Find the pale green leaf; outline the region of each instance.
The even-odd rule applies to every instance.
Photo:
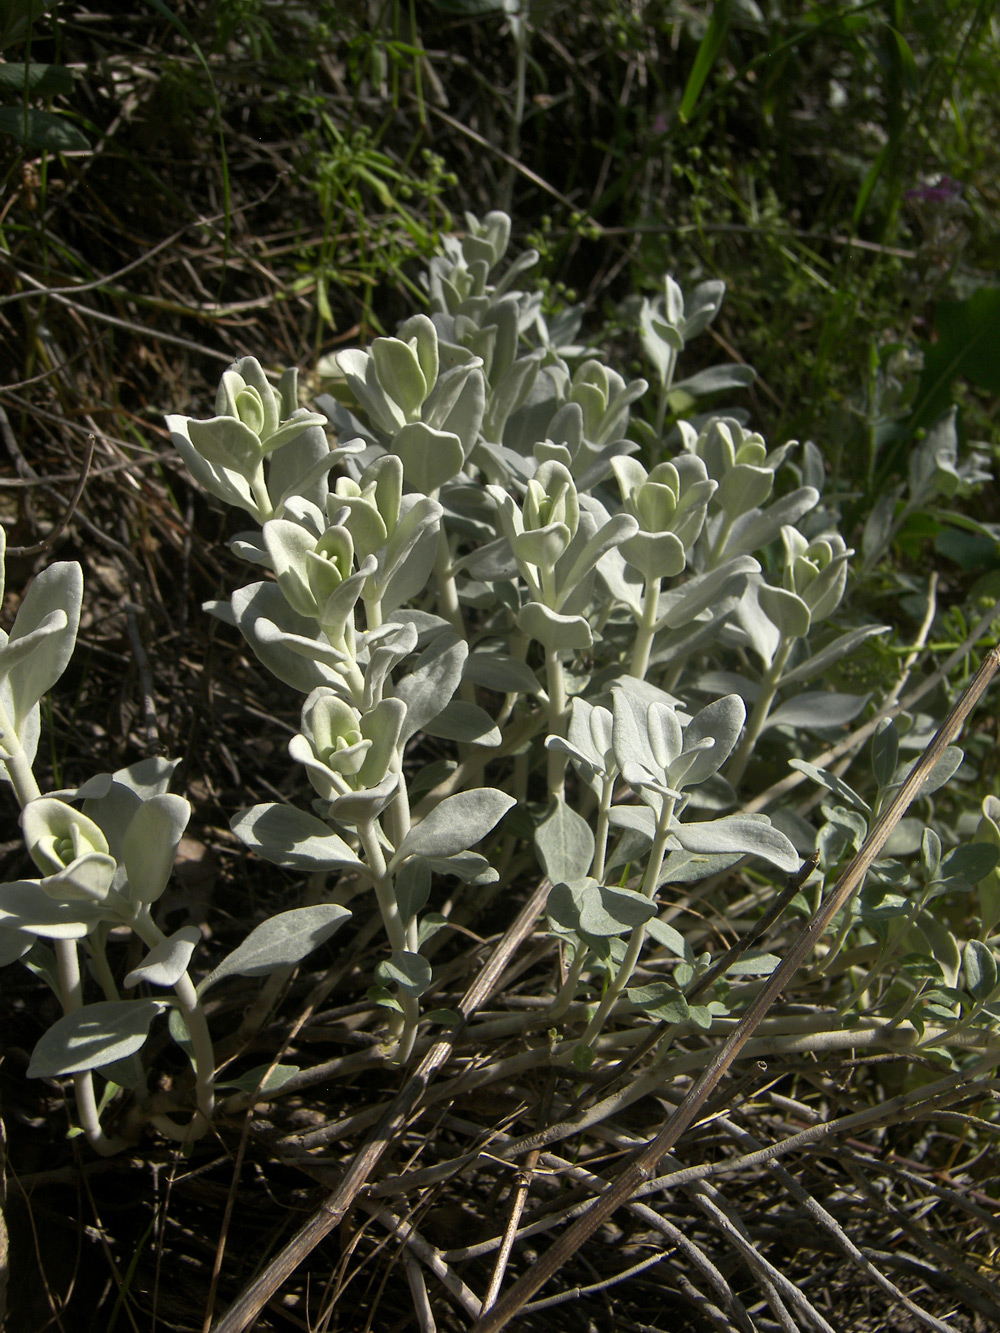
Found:
[[[51,1078],[96,1068],[133,1055],[144,1045],[153,1019],[168,1006],[164,1000],[142,999],[119,1001],[106,1001],[87,1005],[57,1020],[40,1039],[34,1049],[28,1071],[28,1077]]]
[[[223,978],[233,975],[256,977],[268,975],[278,969],[295,964],[330,938],[352,914],[340,905],[326,903],[294,909],[275,915],[262,923],[200,983],[197,992],[201,995]]]
[[[587,876],[594,856],[595,840],[589,823],[560,798],[554,808],[535,830],[534,840],[543,868],[553,883],[573,881]]]
[[[633,1005],[649,1016],[663,1022],[674,1024],[687,1021],[690,1015],[688,1003],[680,991],[665,983],[654,983],[643,986],[626,988],[626,996]]]
[[[733,815],[717,820],[671,825],[670,833],[684,849],[689,851],[710,853],[741,852],[759,856],[787,873],[793,873],[799,869],[800,858],[790,840],[771,825],[767,819],[749,815]]]
[[[236,1078],[217,1082],[216,1087],[220,1089],[230,1089],[248,1094],[277,1095],[300,1073],[300,1066],[279,1064],[274,1066],[268,1065],[260,1065]]]
[[[403,743],[437,717],[451,700],[459,686],[468,652],[468,645],[450,630],[437,635],[418,658],[412,671],[397,683],[394,694],[406,704],[406,715],[400,738]]]
[[[382,986],[395,987],[398,991],[416,999],[429,988],[432,980],[432,969],[430,963],[418,954],[404,951],[393,953],[390,960],[379,963],[375,970],[376,979]]]
[[[13,724],[19,732],[35,705],[60,677],[68,664],[75,645],[83,594],[82,568],[75,562],[56,562],[40,572],[29,588],[19,608],[5,648],[0,655],[0,673],[7,674],[13,707]]]
[[[166,794],[151,797],[138,806],[123,836],[122,854],[128,877],[130,893],[133,901],[151,904],[157,901],[165,889],[171,876],[177,849],[191,814],[191,808],[187,800],[175,795]]]
[[[969,940],[963,951],[963,971],[965,987],[975,1000],[984,1002],[990,999],[997,987],[998,977],[997,961],[991,949],[981,940]]]
[[[407,833],[394,856],[392,864],[397,865],[408,856],[442,857],[466,851],[487,835],[516,802],[514,798],[495,788],[485,787],[458,793],[444,799]]]
[[[539,641],[548,651],[565,651],[590,648],[594,642],[588,622],[581,616],[560,614],[539,602],[532,601],[523,606],[517,616],[518,628],[530,638]]]
[[[137,986],[140,982],[163,987],[172,986],[185,974],[194,950],[201,941],[201,933],[197,926],[185,926],[153,947],[139,965],[126,975],[123,983],[126,988]]]
[[[231,822],[231,828],[244,844],[273,863],[290,868],[310,871],[362,866],[354,851],[318,817],[290,806],[273,803],[263,803],[238,813]]]

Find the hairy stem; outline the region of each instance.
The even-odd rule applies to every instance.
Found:
[[[189,1124],[182,1127],[171,1123],[170,1128],[165,1130],[161,1117],[156,1118],[157,1127],[173,1137],[188,1141],[203,1135],[211,1125],[215,1101],[214,1085],[215,1069],[215,1053],[204,1010],[195,988],[188,974],[184,972],[173,987],[177,1002],[191,1041],[195,1070],[197,1111]],[[130,923],[135,932],[149,948],[157,947],[166,938],[150,916],[148,907],[144,906],[138,910]]]
[[[622,963],[609,985],[594,1016],[581,1039],[581,1044],[591,1046],[600,1033],[607,1018],[632,976],[645,940],[646,928],[644,923],[632,930]],[[658,820],[641,890],[648,899],[652,900],[655,894],[665,855],[675,800],[665,796]]]
[[[562,736],[564,732],[566,708],[565,674],[557,649],[546,648],[546,678],[548,698],[548,726],[550,734]],[[563,798],[567,754],[554,749],[548,749],[547,774],[549,795],[557,801]]]
[[[358,833],[373,880],[377,901],[392,953],[399,954],[410,952],[406,929],[403,922],[396,897],[393,878],[388,869],[374,820],[357,824]],[[402,1024],[390,1024],[390,1030],[398,1039],[397,1057],[401,1062],[406,1060],[412,1051],[419,1019],[419,1003],[416,997],[399,990],[397,997],[402,1010]]]
[[[643,610],[633,645],[630,667],[630,674],[639,679],[644,679],[649,665],[649,660],[654,637],[659,604],[661,587],[659,579],[645,581]]]
[[[738,786],[751,757],[757,741],[764,728],[780,684],[782,673],[796,640],[792,637],[781,637],[770,666],[763,677],[758,695],[742,736],[725,773],[725,777],[734,787]]]

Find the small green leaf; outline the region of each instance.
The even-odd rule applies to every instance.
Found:
[[[67,666],[75,645],[83,596],[83,581],[81,568],[77,562],[56,562],[41,571],[31,584],[19,608],[9,637],[0,655],[0,672],[7,673],[13,706],[13,723],[19,731],[34,706],[59,678]]]
[[[571,883],[557,883],[549,894],[547,909],[550,918],[559,925],[581,934],[596,938],[617,936],[630,931],[652,919],[656,914],[656,905],[640,893],[625,889],[602,885],[589,876]]]
[[[457,1011],[445,1008],[441,1008],[428,1011],[421,1015],[420,1022],[451,1028],[456,1028],[462,1023],[462,1017]]]
[[[178,846],[191,815],[191,807],[187,800],[175,795],[165,794],[148,798],[137,808],[128,825],[122,841],[122,856],[127,870],[130,893],[133,901],[148,904],[156,902],[164,891],[171,876]]]
[[[402,428],[392,442],[392,450],[402,461],[407,482],[417,491],[425,495],[433,496],[443,484],[451,480],[462,470],[465,457],[461,440],[453,433],[434,430],[422,422],[412,422]]]
[[[586,1073],[593,1065],[595,1059],[595,1055],[591,1047],[579,1044],[573,1049],[572,1060],[574,1071],[578,1073]]]
[[[947,783],[958,769],[964,758],[964,751],[958,745],[949,745],[944,750],[925,778],[918,795],[927,796],[938,790]],[[917,758],[903,767],[897,776],[897,781],[902,783],[919,761]]]
[[[854,720],[867,703],[869,697],[831,691],[819,691],[800,694],[781,705],[770,714],[767,720],[767,729],[777,726],[790,727],[794,730],[805,729],[837,729]]]
[[[398,404],[408,419],[418,412],[431,387],[427,382],[415,350],[408,343],[392,337],[376,338],[371,346],[370,353],[374,362],[379,382],[390,398]]]
[[[577,650],[590,648],[594,642],[589,623],[580,615],[561,615],[539,602],[533,601],[527,603],[519,612],[517,618],[518,628],[530,638],[539,641],[548,651]]]
[[[193,1067],[195,1066],[195,1051],[187,1025],[179,1008],[171,1007],[168,1012],[168,1030],[173,1040],[185,1054]]]
[[[10,62],[0,64],[0,92],[23,94],[26,90],[32,96],[44,97],[70,94],[73,90],[74,77],[71,70],[63,66],[49,64]]]
[[[468,645],[451,631],[445,631],[435,636],[418,658],[411,672],[400,680],[395,688],[395,696],[406,705],[406,713],[400,738],[403,743],[438,716],[452,699],[461,682],[468,653]]]
[[[785,638],[805,638],[808,634],[811,622],[811,615],[807,604],[796,594],[785,589],[763,584],[758,591],[759,607]]]
[[[892,718],[882,718],[878,724],[872,739],[871,758],[873,772],[879,788],[887,787],[892,783],[898,761],[898,731]]]
[[[188,433],[191,443],[204,460],[215,466],[231,470],[249,482],[255,478],[263,456],[263,444],[255,432],[236,417],[220,416],[202,421],[192,419],[188,421]]]
[[[440,913],[430,912],[423,916],[419,922],[417,944],[418,950],[423,948],[430,939],[441,930],[449,926],[449,920]]]
[[[725,976],[769,976],[781,962],[780,956],[769,953],[748,953],[737,960],[726,969]]]
[[[721,51],[728,30],[732,0],[716,0],[688,78],[677,114],[682,123],[689,121],[705,83]]]
[[[753,368],[745,364],[725,363],[711,367],[688,378],[673,383],[672,392],[683,393],[691,397],[696,398],[729,389],[747,387],[755,382],[757,375]],[[689,327],[689,321],[685,321],[685,340],[689,341],[693,334]]]
[[[383,986],[372,986],[367,989],[367,997],[372,1003],[397,1013],[402,1013],[402,1006],[400,1002],[392,992]]]
[[[431,886],[431,871],[427,862],[419,858],[412,858],[403,864],[395,878],[395,891],[398,910],[402,920],[406,925],[422,911],[429,898]]]
[[[88,935],[106,915],[102,903],[91,900],[58,901],[47,894],[37,880],[11,882],[0,886],[0,927],[50,939],[74,940]]]
[[[427,735],[468,744],[475,744],[487,747],[498,747],[502,741],[501,732],[488,712],[477,704],[453,698],[438,714],[422,728]]]
[[[464,669],[463,679],[499,693],[515,693],[536,694],[541,691],[541,685],[536,675],[526,663],[508,654],[477,651],[471,654]]]
[[[937,878],[941,860],[942,850],[940,838],[933,829],[925,826],[921,838],[921,859],[928,881],[932,881]]]
[[[2,929],[3,923],[0,919],[0,967],[4,967],[20,959],[32,948],[33,942],[31,934],[13,929]]]
[[[734,815],[717,820],[671,825],[670,832],[680,845],[689,851],[708,853],[739,851],[760,856],[787,873],[793,873],[799,868],[800,858],[790,840],[771,825],[769,820],[750,815]]]
[[[101,1111],[110,1100],[117,1087],[131,1091],[139,1087],[143,1079],[143,1070],[135,1055],[97,1067],[96,1072],[108,1082],[101,1100]]]
[[[949,883],[974,886],[984,879],[995,869],[1000,858],[1000,848],[980,841],[957,846],[942,862],[935,877]]]
[[[819,785],[832,792],[864,814],[868,819],[873,815],[871,808],[851,787],[838,776],[801,759],[791,759],[788,766],[805,774]]]
[[[482,887],[497,882],[500,875],[479,852],[464,851],[445,857],[429,856],[423,859],[433,874],[454,877],[467,884]]]
[[[672,926],[658,919],[651,919],[647,925],[647,934],[658,944],[666,948],[678,957],[693,962],[693,953],[691,947],[681,934]]]

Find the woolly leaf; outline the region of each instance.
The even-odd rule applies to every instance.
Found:
[[[96,1068],[133,1055],[144,1045],[153,1019],[168,1006],[164,1000],[143,999],[139,1000],[107,1001],[86,1005],[56,1021],[40,1039],[34,1049],[28,1071],[28,1077],[52,1078]]]
[[[394,867],[408,856],[442,857],[465,851],[485,837],[516,802],[512,797],[494,788],[484,787],[458,793],[444,799],[406,834],[392,861]]]
[[[555,883],[577,880],[586,876],[591,866],[595,848],[595,840],[588,821],[568,806],[561,798],[535,832],[535,845],[546,874]]]
[[[294,807],[273,803],[264,803],[239,812],[231,822],[231,829],[245,845],[275,864],[289,868],[310,871],[348,867],[357,868],[362,864],[352,849],[319,818]]]
[[[268,975],[282,967],[293,965],[330,938],[351,915],[347,908],[328,903],[294,909],[275,915],[262,923],[200,983],[197,992],[201,995],[223,978],[233,975],[256,977]]]
[[[670,833],[684,849],[689,851],[711,853],[737,851],[760,856],[787,873],[793,873],[799,868],[800,858],[790,840],[771,825],[767,819],[748,815],[733,815],[718,820],[671,825]]]
[[[185,926],[151,949],[140,965],[127,974],[124,980],[125,987],[132,987],[142,982],[159,986],[173,986],[185,972],[195,948],[201,942],[201,931],[195,926]]]
[[[427,990],[432,981],[432,967],[426,959],[415,953],[401,951],[393,953],[390,960],[379,963],[375,970],[376,980],[385,987],[394,986],[404,994],[417,998]]]
[[[150,798],[139,805],[129,823],[122,841],[122,857],[126,867],[132,900],[149,904],[156,902],[164,891],[171,876],[177,849],[191,814],[191,808],[187,800],[175,795],[165,794]]]

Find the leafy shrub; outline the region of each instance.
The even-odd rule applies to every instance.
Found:
[[[273,915],[195,986],[187,973],[199,941],[192,926],[166,937],[152,919],[191,808],[167,789],[173,765],[156,759],[43,795],[32,777],[41,696],[59,677],[73,648],[83,591],[78,565],[54,564],[31,585],[2,653],[5,762],[39,878],[4,885],[0,905],[6,961],[21,958],[56,989],[66,1013],[38,1043],[29,1073],[74,1077],[82,1128],[101,1152],[117,1149],[149,1118],[165,1134],[190,1140],[213,1120],[215,1068],[202,997],[226,976],[264,976],[294,964],[338,929],[372,889],[389,947],[368,998],[388,1012],[388,1056],[408,1061],[435,977],[426,947],[448,929],[437,885],[456,880],[473,904],[530,843],[553,886],[547,904],[550,934],[568,967],[563,982],[534,1019],[566,1028],[565,1058],[588,1068],[607,1024],[645,1015],[670,1024],[656,1060],[666,1071],[684,1031],[724,1031],[780,956],[750,953],[720,974],[702,932],[672,925],[682,903],[729,914],[748,891],[762,905],[815,848],[816,870],[800,884],[799,910],[817,909],[907,775],[899,747],[921,747],[928,732],[920,717],[882,718],[874,733],[869,797],[805,755],[858,719],[870,698],[826,688],[832,668],[888,631],[844,612],[850,552],[836,528],[817,447],[805,446],[794,485],[782,487],[795,445],[771,449],[733,415],[677,421],[672,446],[647,471],[628,432],[632,405],[646,392],[573,343],[575,325],[543,316],[537,294],[520,286],[536,255],[506,262],[511,220],[491,212],[428,264],[429,308],[365,350],[343,351],[321,368],[336,391],[301,409],[293,371],[274,388],[252,357],[223,374],[212,419],[167,418],[176,447],[201,486],[254,521],[232,549],[271,576],[239,588],[210,610],[240,632],[264,665],[303,698],[300,729],[287,748],[313,789],[310,807],[263,803],[235,814],[232,829],[247,847],[283,868],[353,882],[352,910],[326,898]],[[897,1049],[901,1035],[951,1061],[982,1043],[999,1013],[995,956],[997,819],[988,797],[975,841],[942,821],[896,830],[897,853],[877,861],[813,961],[807,987],[829,1020],[777,1018],[776,1029],[823,1049],[839,1040]],[[719,312],[722,284],[705,283],[688,296],[668,277],[661,301],[643,304],[639,331],[665,402],[677,359]],[[186,1124],[142,1112],[148,1077],[137,1057],[161,1013],[194,1064],[194,1115]],[[919,447],[910,468],[916,504],[962,481],[950,415]],[[788,760],[825,792],[818,828],[788,809],[762,814],[761,788]],[[126,925],[149,951],[120,981],[106,959],[109,931]],[[723,367],[685,382],[689,398],[746,382]],[[126,1138],[105,1136],[91,1085],[97,1071]],[[952,780],[963,753],[950,746],[927,778],[924,795]],[[86,1004],[77,953],[83,947],[105,998]],[[448,755],[413,769],[430,738],[447,743]],[[114,1088],[132,1089],[134,1106],[122,1122]]]

